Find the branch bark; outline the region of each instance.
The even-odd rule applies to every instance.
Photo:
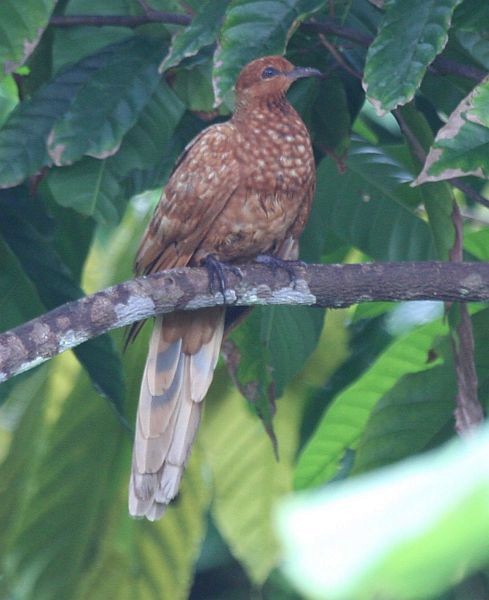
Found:
[[[226,303],[238,306],[248,306],[270,304],[305,305],[338,308],[361,302],[413,300],[436,300],[450,302],[489,301],[489,263],[406,262],[344,265],[295,265],[296,281],[291,282],[287,273],[279,268],[275,273],[263,265],[253,263],[240,266],[241,277],[230,271],[227,278]],[[33,367],[64,351],[115,328],[123,327],[158,314],[179,310],[190,310],[224,304],[222,293],[210,291],[207,271],[203,268],[186,268],[167,271],[125,282],[59,307],[10,331],[0,334],[0,382]]]

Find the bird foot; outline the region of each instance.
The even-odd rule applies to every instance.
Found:
[[[219,292],[222,294],[225,305],[227,303],[226,298],[227,283],[226,278],[226,270],[231,272],[241,279],[242,277],[242,272],[238,267],[218,260],[215,255],[210,254],[204,259],[203,264],[207,269],[209,277],[209,287],[212,294]]]
[[[262,254],[255,257],[255,262],[265,265],[271,269],[274,275],[278,269],[283,269],[288,274],[290,283],[293,283],[295,289],[297,281],[297,276],[293,267],[301,266],[305,266],[305,262],[298,260],[294,260],[288,261],[276,256],[267,254]]]

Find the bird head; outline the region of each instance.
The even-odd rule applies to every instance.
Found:
[[[281,56],[267,56],[255,60],[246,65],[242,70],[237,80],[236,87],[236,91],[237,105],[245,105],[250,103],[253,99],[273,98],[279,96],[283,96],[294,81],[300,78],[309,77],[313,76],[318,77],[322,75],[317,69],[306,67],[297,67]]]

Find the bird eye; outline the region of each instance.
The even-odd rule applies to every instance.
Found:
[[[272,67],[266,67],[262,72],[261,77],[264,79],[268,79],[273,77],[279,75],[280,72],[276,69]]]

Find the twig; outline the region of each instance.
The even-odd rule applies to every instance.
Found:
[[[489,301],[489,263],[407,262],[364,264],[295,266],[296,282],[291,283],[288,273],[281,269],[274,273],[266,266],[254,263],[240,266],[242,277],[229,272],[226,303],[238,306],[248,306],[266,304],[308,305],[326,307],[344,307],[361,302],[410,300],[471,301]],[[0,381],[27,370],[66,350],[112,329],[125,326],[158,314],[178,310],[190,310],[223,304],[222,293],[210,293],[207,270],[203,268],[173,270],[131,280],[62,306],[8,332],[0,334]]]
[[[350,66],[342,55],[334,45],[325,38],[324,34],[320,33],[319,36],[321,43],[331,54],[339,65],[346,71],[354,77],[360,80],[363,78],[363,74],[357,71]]]
[[[154,11],[151,11],[143,15],[130,16],[128,15],[77,15],[55,16],[51,17],[50,24],[56,27],[66,27],[87,26],[98,27],[113,26],[133,28],[152,23],[160,23],[181,25],[186,26],[190,24],[192,19],[191,16],[185,14]]]
[[[483,421],[483,411],[478,396],[478,381],[475,362],[474,340],[472,322],[466,305],[459,304],[450,309],[459,316],[459,321],[455,327],[452,326],[450,331],[455,368],[457,379],[457,388],[455,413],[456,429],[459,434],[467,433]],[[455,201],[453,205],[452,217],[455,233],[455,241],[449,258],[455,264],[460,264],[463,259],[463,219],[457,204]]]

